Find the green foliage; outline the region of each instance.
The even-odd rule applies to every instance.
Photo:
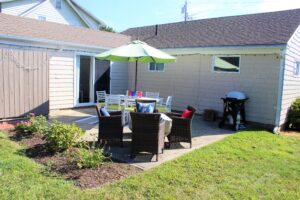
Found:
[[[25,122],[23,121],[18,123],[17,123],[15,127],[16,130],[27,133],[28,132],[30,132],[31,128],[30,129],[31,123],[32,122],[27,121],[29,122],[25,121]]]
[[[300,130],[300,98],[297,98],[293,103],[290,109],[289,113],[289,117],[290,127],[292,128],[296,128],[294,129]]]
[[[46,132],[49,126],[49,125],[45,116],[39,115],[41,116],[36,116],[32,113],[30,113],[26,118],[30,121],[21,122],[17,124],[16,125],[16,130],[23,131],[21,132],[36,133],[40,133],[42,134]]]
[[[71,162],[75,162],[78,167],[81,168],[95,168],[103,164],[103,162],[110,158],[105,157],[104,154],[103,149],[101,148],[97,148],[95,147],[95,143],[90,147],[87,143],[83,143],[77,148],[71,148],[67,150],[66,155],[69,161]]]
[[[30,131],[33,133],[39,133],[44,134],[47,130],[49,126],[49,124],[45,116],[39,115],[41,116],[38,116],[30,118],[31,125],[30,126]]]
[[[115,33],[116,32],[113,28],[106,25],[105,26],[101,26],[100,29],[100,31],[103,31]]]
[[[84,133],[84,132],[80,127],[75,124],[65,124],[56,120],[55,119],[46,132],[45,131],[44,137],[47,143],[47,147],[52,150],[54,151],[58,151],[67,149],[77,144],[79,139]]]

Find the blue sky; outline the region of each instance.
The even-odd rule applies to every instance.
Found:
[[[181,8],[184,4],[185,0],[75,0],[81,5],[97,17],[113,28],[118,31],[122,31],[128,28],[134,27],[182,21],[184,16],[181,13]],[[284,10],[289,9],[300,8],[300,0],[188,0],[188,10],[192,19],[201,19],[215,17],[236,15]]]

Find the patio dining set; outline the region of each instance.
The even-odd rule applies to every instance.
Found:
[[[118,142],[123,148],[123,129],[126,124],[132,132],[131,151],[131,158],[135,157],[137,153],[150,153],[156,156],[156,161],[158,161],[158,155],[163,152],[165,147],[170,148],[172,143],[185,142],[190,143],[190,149],[192,146],[192,142],[191,138],[192,134],[192,121],[196,111],[195,107],[189,106],[181,113],[175,113],[171,112],[171,108],[172,96],[167,97],[165,102],[163,98],[160,98],[158,92],[146,92],[144,97],[142,91],[132,91],[128,90],[125,95],[113,95],[107,94],[103,91],[97,91],[97,103],[96,108],[99,121],[99,126],[98,139],[99,143],[109,143]],[[168,138],[167,142],[165,142],[165,138]]]

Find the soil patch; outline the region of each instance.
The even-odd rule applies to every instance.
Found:
[[[280,135],[286,136],[299,137],[300,137],[300,132],[292,131],[283,131],[285,132],[280,132]]]
[[[45,145],[45,141],[41,134],[28,134],[12,131],[8,132],[9,136],[12,140],[17,141],[26,147],[21,153],[29,157],[38,163],[42,164],[48,167],[50,170],[55,172],[62,176],[65,179],[74,181],[75,185],[84,188],[94,188],[113,181],[118,180],[127,176],[135,174],[142,171],[141,169],[135,167],[128,164],[119,162],[115,160],[108,162],[103,163],[102,165],[96,168],[90,169],[85,168],[83,169],[78,168],[76,164],[68,162],[66,157],[63,152],[54,153],[48,150]]]

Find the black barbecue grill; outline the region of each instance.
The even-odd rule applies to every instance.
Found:
[[[248,99],[244,93],[237,91],[232,91],[227,94],[225,98],[221,98],[223,101],[223,106],[224,108],[222,120],[219,124],[219,126],[221,129],[224,125],[229,123],[233,128],[235,130],[240,130],[243,126],[244,128],[246,120],[245,113],[245,103]],[[227,122],[229,121],[230,118],[232,122]]]

